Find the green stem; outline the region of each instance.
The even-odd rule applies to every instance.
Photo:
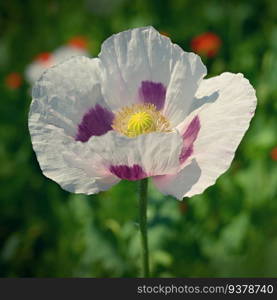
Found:
[[[149,255],[148,248],[147,227],[147,195],[148,179],[146,178],[139,181],[139,221],[141,236],[142,253],[143,265],[143,277],[149,277]]]

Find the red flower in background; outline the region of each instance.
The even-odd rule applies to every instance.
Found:
[[[49,52],[43,52],[39,54],[35,57],[35,59],[36,61],[45,65],[48,65],[52,57],[52,54]]]
[[[74,37],[68,41],[68,45],[76,48],[83,49],[87,49],[88,47],[88,42],[86,38],[81,36],[77,36],[75,37]]]
[[[270,154],[271,154],[271,156],[272,160],[277,161],[277,146],[273,148]]]
[[[217,35],[213,33],[209,32],[196,36],[191,42],[191,47],[193,51],[201,55],[207,56],[208,57],[212,57],[216,55],[218,53],[222,43],[220,37]]]
[[[5,84],[11,89],[16,89],[20,87],[22,83],[22,77],[20,73],[16,72],[11,72],[13,73],[8,74],[5,79]]]

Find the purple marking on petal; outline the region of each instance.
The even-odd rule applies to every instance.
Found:
[[[193,139],[193,141],[192,141],[193,143],[196,138],[200,129],[200,121],[198,116],[195,116],[186,129],[186,130],[182,136],[183,138],[183,140]]]
[[[136,164],[135,164],[131,167],[130,167],[126,165],[111,165],[109,169],[111,173],[122,179],[133,181],[142,179],[147,177],[147,174],[143,171],[142,167]]]
[[[113,129],[112,128],[111,126],[114,118],[114,114],[110,111],[98,104],[97,103],[95,107],[90,109],[83,117],[81,122],[78,126],[78,131],[74,140],[84,142],[88,141],[91,136],[100,136]]]
[[[182,165],[192,154],[193,152],[193,145],[188,145],[190,146],[185,147],[187,146],[184,146],[180,155],[179,160]]]
[[[141,101],[145,103],[150,103],[155,105],[157,109],[157,110],[161,110],[164,106],[166,93],[166,88],[162,83],[158,83],[150,81],[142,81],[139,90],[139,96]]]
[[[186,130],[182,136],[183,138],[183,147],[180,155],[179,158],[180,163],[182,164],[192,155],[193,151],[193,144],[197,137],[200,129],[200,121],[198,116],[195,116],[186,129]]]

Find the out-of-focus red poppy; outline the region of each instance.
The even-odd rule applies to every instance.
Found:
[[[43,52],[39,54],[35,57],[35,60],[41,63],[46,64],[49,62],[52,56],[53,55],[49,52]]]
[[[6,76],[5,81],[6,86],[10,88],[10,89],[14,89],[14,90],[18,88],[22,85],[22,81],[23,81],[21,74],[17,72],[12,72]]]
[[[83,49],[87,49],[88,45],[88,42],[86,38],[81,36],[78,36],[74,37],[68,41],[68,45],[72,46],[73,47]]]
[[[272,159],[272,160],[277,161],[277,146],[273,148],[270,154]]]
[[[191,47],[193,51],[201,55],[203,55],[209,57],[213,57],[218,53],[222,43],[220,37],[214,33],[208,32],[197,36],[191,40]]]

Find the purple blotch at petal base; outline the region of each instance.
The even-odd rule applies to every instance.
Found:
[[[153,104],[155,105],[157,110],[161,110],[164,106],[166,93],[166,89],[164,85],[162,83],[158,83],[150,81],[142,81],[139,90],[139,94],[140,100],[144,103],[148,103]]]
[[[132,165],[134,166],[120,165],[111,165],[109,169],[111,173],[122,179],[133,181],[142,179],[147,177],[147,175],[143,170],[141,166],[137,164]]]
[[[112,126],[111,127],[114,118],[114,114],[112,112],[98,104],[97,103],[95,107],[90,109],[83,117],[81,122],[78,126],[78,131],[74,140],[84,142],[88,141],[91,136],[100,136],[113,129]]]

